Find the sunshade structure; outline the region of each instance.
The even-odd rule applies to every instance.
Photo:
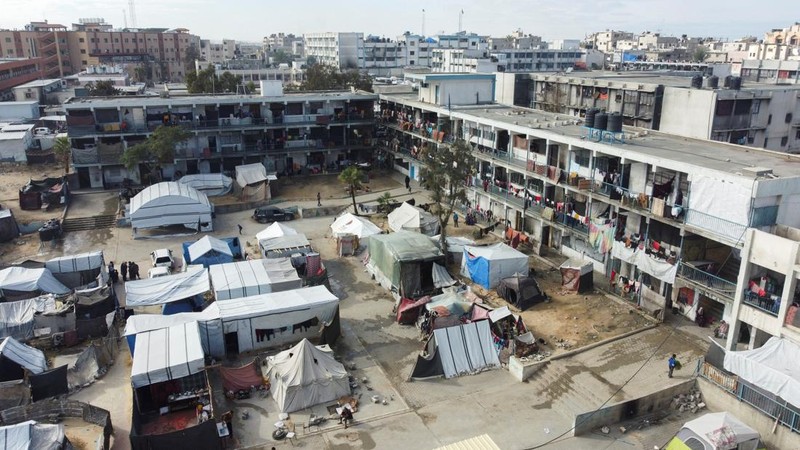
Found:
[[[0,381],[8,381],[22,379],[24,378],[24,369],[34,374],[38,374],[47,370],[47,363],[44,353],[40,350],[21,343],[10,337],[6,337],[0,344]]]
[[[256,239],[260,241],[262,240],[286,236],[298,235],[299,234],[295,229],[283,224],[279,222],[275,222],[270,225],[260,232],[256,234]]]
[[[271,198],[266,169],[264,165],[260,163],[252,163],[254,164],[241,165],[235,167],[236,179],[235,191],[242,201],[248,202],[268,200]]]
[[[439,224],[437,219],[431,214],[418,207],[409,204],[405,202],[386,216],[391,230],[396,231],[401,231],[401,230],[418,232],[428,236],[432,236],[437,234],[439,229]]]
[[[228,243],[220,239],[207,235],[192,244],[188,247],[188,252],[190,259],[187,263],[198,265],[202,265],[207,268],[212,265],[232,262],[234,258],[232,252]]]
[[[493,245],[485,246],[464,246],[461,269],[461,274],[469,278],[474,282],[487,289],[495,288],[499,283],[501,279],[511,276],[517,273],[528,274],[528,256],[503,243]]]
[[[65,176],[61,178],[48,178],[41,180],[31,180],[19,190],[19,198],[20,208],[24,210],[34,210],[39,209],[44,205],[56,205],[65,204],[69,201],[70,195],[70,190]]]
[[[400,231],[395,233],[375,235],[370,238],[368,246],[369,252],[369,260],[366,267],[384,287],[391,290],[396,290],[401,297],[410,298],[417,298],[427,291],[433,290],[433,267],[435,263],[444,264],[444,255],[438,247],[426,236],[419,233],[407,231]]]
[[[357,216],[348,212],[338,217],[330,227],[334,237],[345,235],[354,235],[361,239],[363,239],[372,235],[381,233],[381,229],[366,218]]]
[[[433,330],[433,334],[429,340],[424,354],[419,356],[411,375],[411,379],[422,379],[442,376],[449,378],[468,374],[472,374],[499,367],[500,363],[490,329],[489,321],[481,320],[471,323]]]
[[[559,268],[562,276],[562,286],[566,289],[580,293],[587,292],[593,289],[593,267],[592,263],[573,259],[571,259],[564,262]]]
[[[787,339],[772,337],[761,347],[756,349],[743,351],[726,351],[724,359],[724,369],[768,392],[779,396],[784,400],[797,407],[800,406],[800,355],[800,346]]]
[[[6,426],[0,426],[0,448],[12,450],[59,450],[63,449],[68,441],[64,432],[63,425],[59,424],[42,424],[32,420],[20,423]]]
[[[56,306],[54,296],[50,295],[46,295],[29,299],[7,302],[0,302],[0,338],[11,337],[21,340],[27,340],[34,337],[35,319],[37,313],[56,311]]]
[[[91,252],[74,255],[69,255],[48,260],[44,265],[54,276],[58,280],[67,287],[72,289],[89,288],[94,288],[107,283],[108,279],[108,275],[102,251]]]
[[[139,388],[153,384],[182,378],[202,371],[204,366],[204,355],[197,322],[188,322],[165,328],[139,333],[136,338],[136,344],[133,355],[131,374],[131,381],[134,388]]]
[[[721,450],[735,449],[740,450],[755,450],[759,449],[760,434],[728,412],[720,412],[718,413],[709,413],[685,423],[675,436],[663,449],[668,450],[683,450],[688,449]]]
[[[267,368],[266,373],[270,380],[273,399],[277,402],[280,411],[288,413],[304,409],[319,404],[336,400],[350,394],[348,375],[343,365],[334,359],[332,352],[328,347],[317,347],[304,338],[298,345],[266,359]]]
[[[272,260],[261,259],[214,265],[209,268],[212,287],[217,301],[226,301],[231,299],[302,288],[302,281],[292,266],[289,258],[280,258]]]
[[[185,175],[175,182],[179,184],[195,189],[209,197],[226,195],[232,190],[232,179],[219,172],[214,174],[203,174]]]
[[[497,293],[510,304],[523,311],[536,304],[547,300],[547,296],[541,289],[535,278],[524,275],[515,275],[501,280],[497,288]]]
[[[21,267],[10,267],[0,271],[0,294],[6,301],[30,298],[35,297],[43,293],[50,293],[59,295],[68,294],[71,290],[57,280],[47,268],[29,269]]]
[[[126,302],[126,307],[146,306],[170,303],[193,298],[199,296],[210,290],[210,281],[207,269],[197,266],[192,266],[185,272],[154,278],[131,281],[125,282]]]
[[[130,200],[129,214],[134,235],[138,229],[145,229],[175,225],[182,225],[187,228],[206,232],[213,231],[212,217],[213,207],[206,195],[191,187],[174,182],[161,182],[146,188]]]

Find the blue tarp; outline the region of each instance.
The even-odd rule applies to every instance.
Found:
[[[233,256],[233,258],[227,255],[221,254],[212,250],[212,251],[194,261],[191,258],[189,252],[189,247],[196,242],[184,242],[182,245],[183,256],[185,264],[200,264],[207,268],[211,265],[218,264],[228,263],[241,258],[242,256],[242,251],[240,241],[238,237],[233,237],[231,238],[222,238],[221,240],[227,244]]]
[[[486,258],[472,255],[465,251],[465,256],[464,263],[471,280],[476,283],[487,289],[490,289],[490,279],[489,262]]]
[[[162,315],[170,315],[179,313],[190,312],[194,312],[195,310],[194,302],[188,299],[169,303],[163,305],[162,310]]]

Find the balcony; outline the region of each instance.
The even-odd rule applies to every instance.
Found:
[[[705,290],[709,290],[728,300],[733,300],[735,296],[737,284],[735,281],[726,280],[708,272],[702,270],[690,263],[680,262],[678,268],[677,275],[685,280],[689,281],[701,287]]]
[[[742,302],[771,316],[777,317],[780,309],[780,303],[781,305],[780,297],[773,295],[769,295],[761,296],[749,290],[745,290]]]
[[[727,243],[732,243],[733,246],[739,246],[743,245],[743,239],[747,226],[740,224],[695,210],[686,209],[686,215],[685,222],[687,226],[700,229],[704,232],[712,235]]]

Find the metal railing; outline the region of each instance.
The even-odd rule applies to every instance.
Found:
[[[768,314],[777,317],[780,309],[780,299],[774,300],[768,296],[762,297],[746,289],[743,296],[743,303]]]
[[[644,193],[631,191],[632,190],[604,182],[599,182],[597,187],[592,190],[596,193],[608,197],[612,200],[618,200],[622,206],[634,209],[650,211],[652,201],[652,197]]]
[[[702,285],[716,292],[721,295],[733,300],[735,296],[737,283],[719,277],[713,274],[709,273],[681,261],[678,267],[678,276],[692,281]]]
[[[747,225],[737,223],[715,216],[691,209],[686,209],[686,218],[685,223],[692,226],[703,229],[711,233],[724,238],[737,244],[742,241]]]

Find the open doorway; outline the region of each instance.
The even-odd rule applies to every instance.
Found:
[[[224,337],[226,354],[229,355],[236,355],[239,353],[238,336],[238,332],[231,332],[229,333],[225,333]]]

